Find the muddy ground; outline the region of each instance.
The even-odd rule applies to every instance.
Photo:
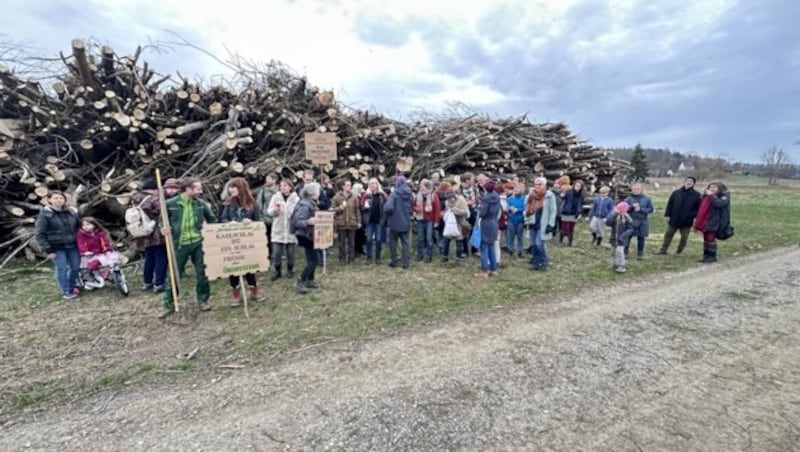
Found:
[[[105,394],[41,412],[20,415],[0,428],[0,450],[491,450],[613,450],[800,451],[800,250],[792,247],[681,272],[655,276],[562,300],[465,319],[432,330],[371,341],[327,344],[306,357],[266,371],[220,369],[193,385],[137,387]]]

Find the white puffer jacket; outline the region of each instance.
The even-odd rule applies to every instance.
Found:
[[[295,235],[290,233],[290,219],[299,200],[298,196],[293,190],[284,203],[284,196],[279,192],[272,197],[269,203],[268,214],[273,217],[271,235],[271,241],[275,243],[296,244],[297,240]],[[284,204],[283,208],[278,212],[275,206],[280,203]]]

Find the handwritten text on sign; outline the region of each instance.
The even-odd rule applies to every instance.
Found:
[[[337,160],[337,135],[333,132],[327,132],[323,133],[317,132],[308,132],[304,134],[304,139],[306,158],[311,160],[312,164],[318,164],[323,165],[331,162]]]
[[[234,222],[218,224],[204,224],[202,231],[204,258],[206,266],[206,276],[211,279],[254,272],[263,272],[269,269],[266,233],[264,223],[258,220],[257,222],[245,223]]]
[[[334,212],[322,211],[316,211],[314,218],[314,249],[326,249],[333,246],[334,222]]]

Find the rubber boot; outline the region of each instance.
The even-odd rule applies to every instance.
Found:
[[[573,234],[569,234],[568,237],[568,246],[573,246]]]
[[[255,286],[250,287],[250,292],[249,299],[253,301],[258,302],[263,301],[265,298],[263,294],[260,291],[257,285],[253,285]]]
[[[708,247],[708,256],[705,262],[706,263],[712,263],[717,261],[717,246],[715,242],[714,244],[710,244]]]
[[[232,288],[232,294],[230,303],[230,307],[239,307],[241,304],[241,291],[239,287],[235,287],[237,288]]]
[[[281,278],[282,275],[280,266],[276,266],[275,268],[275,272],[273,274],[270,279],[270,281],[274,282]]]
[[[297,279],[295,287],[296,291],[300,294],[306,294],[309,292],[309,288],[307,287],[305,282],[299,279]]]
[[[703,255],[702,259],[699,260],[700,263],[706,263],[709,258],[709,245],[705,243],[703,245]]]

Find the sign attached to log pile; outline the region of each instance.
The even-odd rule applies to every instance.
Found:
[[[265,224],[260,221],[246,223],[233,222],[218,224],[204,224],[202,229],[204,258],[206,267],[206,275],[210,280],[228,276],[267,271],[269,268]]]
[[[333,132],[308,132],[304,134],[305,152],[306,158],[310,160],[312,164],[318,164],[323,165],[328,164],[333,161],[337,160],[337,135]]]
[[[316,211],[314,218],[314,249],[326,249],[333,246],[334,222],[334,212],[324,211]]]

